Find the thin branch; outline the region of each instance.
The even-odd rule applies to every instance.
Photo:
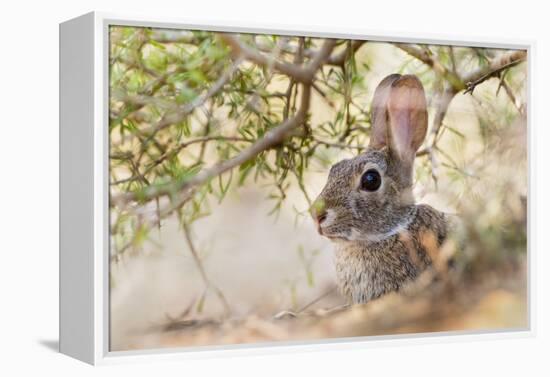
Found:
[[[242,58],[237,58],[228,70],[225,71],[211,87],[203,94],[181,107],[176,111],[166,115],[155,125],[148,130],[144,131],[145,134],[149,133],[153,134],[173,124],[177,124],[186,118],[185,117],[198,107],[202,106],[208,99],[215,95],[218,91],[222,89],[225,84],[230,81],[235,72],[237,72],[242,61]]]
[[[337,290],[337,287],[332,287],[332,288],[328,290],[316,298],[306,304],[302,307],[296,311],[296,314],[299,314],[313,305],[319,302],[333,293]]]
[[[220,34],[221,38],[227,42],[234,50],[237,57],[231,67],[202,95],[174,111],[167,114],[155,125],[141,132],[149,135],[147,140],[152,139],[157,132],[169,126],[180,122],[196,108],[203,105],[208,99],[216,94],[231,78],[238,69],[244,57],[261,65],[270,66],[273,64],[273,68],[280,71],[283,64],[286,68],[291,67],[289,72],[281,71],[291,76],[290,70],[297,75],[296,81],[308,83],[312,81],[316,72],[322,64],[329,56],[337,40],[327,39],[317,54],[309,63],[306,67],[302,67],[288,63],[282,63],[258,52],[250,48],[239,41],[237,37],[227,34]]]
[[[466,83],[466,90],[463,94],[472,93],[476,86],[488,79],[496,76],[501,72],[518,64],[526,60],[527,58],[527,52],[524,50],[516,50],[511,52],[505,53],[498,57],[490,61],[489,66],[480,69],[471,73],[464,77],[463,81]]]
[[[178,144],[172,149],[164,153],[152,161],[151,163],[141,175],[144,176],[151,172],[154,168],[163,162],[179,153],[183,149],[191,145],[199,143],[205,145],[208,141],[239,142],[253,143],[253,140],[240,137],[220,136],[203,136],[205,137],[200,137],[184,142]],[[133,181],[140,179],[141,178],[134,175],[129,177],[111,182],[110,185],[117,185]],[[132,158],[133,155],[130,151],[125,154],[119,155],[111,155],[111,158],[124,159]]]
[[[252,145],[231,159],[220,162],[209,168],[201,171],[190,179],[165,186],[149,187],[139,194],[133,193],[121,193],[111,197],[111,204],[120,206],[135,201],[139,198],[147,201],[165,195],[173,196],[176,192],[179,196],[175,202],[160,211],[161,215],[173,212],[174,208],[178,208],[190,198],[195,187],[199,186],[207,182],[212,178],[232,169],[254,158],[262,152],[278,145],[291,135],[295,128],[302,124],[306,119],[309,108],[311,85],[303,85],[300,108],[293,117],[286,120],[278,126],[267,132],[263,138],[258,140]],[[305,69],[311,81],[317,71],[328,57],[337,41],[328,38],[324,43],[316,57],[312,59]],[[224,33],[223,36],[235,41],[240,45],[240,41],[234,37]]]
[[[450,60],[451,62],[451,68],[453,73],[456,74],[457,74],[457,66],[455,54],[453,46],[448,46]]]
[[[297,181],[299,187],[305,198],[308,205],[308,208],[311,208],[312,204],[312,201],[306,189],[302,179],[301,178],[296,170],[293,170],[293,174],[294,174]]]
[[[342,95],[346,95],[344,93],[334,86],[325,81],[319,80],[313,81],[313,88],[326,100],[329,105],[332,103],[335,108],[335,105],[331,101],[327,94],[317,85],[317,81],[321,83],[334,92]],[[366,111],[364,107],[359,105],[350,97],[350,105],[354,107],[359,113],[366,117],[366,119],[370,119],[370,113]]]
[[[451,101],[458,92],[465,89],[465,93],[472,92],[477,85],[490,78],[500,74],[504,70],[516,65],[525,60],[527,56],[526,51],[520,50],[505,53],[499,57],[489,61],[488,67],[484,67],[472,72],[462,78],[454,71],[449,71],[426,50],[412,44],[395,43],[396,46],[434,69],[434,71],[446,79],[448,86],[441,93],[432,125],[431,133],[432,139],[430,146],[416,153],[418,156],[428,155],[433,169],[437,161],[434,156],[434,152],[437,148],[438,136]],[[453,63],[454,68],[457,63]]]
[[[367,148],[365,147],[367,146],[360,146],[350,145],[343,143],[330,142],[319,139],[315,137],[313,137],[313,139],[316,143],[318,145],[323,145],[328,147],[332,147],[342,149],[351,149],[361,151]]]
[[[440,130],[444,119],[446,115],[449,106],[456,93],[453,87],[449,87],[441,92],[434,117],[431,133],[433,138],[432,141],[432,147],[434,147]]]
[[[182,221],[182,226],[187,244],[190,251],[201,276],[206,289],[210,289],[214,291],[217,296],[224,307],[226,316],[230,315],[231,311],[230,306],[222,291],[215,285],[210,280],[207,275],[204,267],[192,240],[191,233],[188,223]]]
[[[316,82],[313,82],[312,85],[313,89],[321,96],[330,107],[336,110],[336,106],[335,104],[322,89],[322,88],[319,87]]]
[[[121,205],[135,200],[139,197],[150,200],[160,196],[181,192],[185,199],[188,190],[194,187],[204,184],[212,178],[221,174],[254,158],[262,152],[279,144],[290,135],[292,131],[306,119],[307,112],[309,108],[310,92],[310,86],[304,86],[302,92],[302,100],[301,107],[295,115],[271,130],[267,132],[263,138],[259,140],[236,156],[228,160],[220,162],[208,169],[203,170],[193,177],[188,180],[170,185],[161,187],[148,187],[143,194],[138,196],[134,193],[122,193],[112,197],[111,202],[116,205]]]
[[[517,99],[515,95],[510,87],[506,82],[502,76],[502,78],[499,85],[499,90],[501,86],[505,91],[510,100],[514,106],[517,110],[519,114],[523,115],[524,113],[524,109],[522,105],[518,103]],[[498,95],[498,91],[497,89],[497,93]]]
[[[339,53],[335,53],[328,57],[324,64],[330,65],[337,66],[341,67],[345,61],[346,57],[349,52],[349,49],[347,49]],[[281,46],[281,52],[288,54],[295,55],[299,48],[288,43]],[[256,41],[256,46],[260,52],[270,52],[272,49],[272,45],[264,43],[260,41]],[[364,40],[353,40],[351,45],[352,49],[351,53],[354,53],[364,44],[368,42]],[[317,55],[319,51],[314,49],[309,48],[303,50],[303,56],[307,58],[311,58]]]
[[[280,61],[273,59],[250,47],[245,44],[234,34],[220,34],[220,38],[230,46],[236,56],[242,56],[246,59],[253,62],[258,65],[265,66],[271,66],[276,70],[288,76],[301,83],[310,83],[313,79],[315,74],[321,63],[327,60],[336,43],[336,39],[326,39],[323,45],[318,52],[305,67],[295,64]]]
[[[449,70],[428,52],[429,50],[424,49],[412,44],[399,43],[395,43],[394,45],[410,55],[416,58],[433,69],[436,73],[445,78],[457,92],[464,89],[465,86],[463,81],[458,75],[453,72]]]
[[[337,54],[331,55],[329,59],[327,60],[327,64],[334,65],[342,67],[349,56],[355,54],[360,47],[368,41],[362,40],[353,40],[348,46],[345,50]]]

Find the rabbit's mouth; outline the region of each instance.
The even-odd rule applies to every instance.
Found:
[[[344,241],[349,241],[348,239],[342,236],[330,235],[325,235],[325,237],[329,239],[329,240],[333,242]]]
[[[341,234],[333,234],[324,230],[323,229],[319,223],[317,226],[318,233],[322,236],[325,237],[331,241],[333,242],[340,241],[348,241],[347,237]]]

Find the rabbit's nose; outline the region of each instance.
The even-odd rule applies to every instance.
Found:
[[[327,217],[327,212],[325,211],[322,212],[317,214],[317,219],[316,219],[319,224],[320,225]]]
[[[321,226],[324,221],[326,220],[327,216],[327,211],[323,209],[322,211],[316,211],[314,214],[314,218],[316,222],[317,226],[317,230],[319,234],[323,235],[323,230]]]

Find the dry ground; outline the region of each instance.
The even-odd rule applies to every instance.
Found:
[[[390,294],[364,305],[325,309],[320,301],[317,309],[309,309],[295,315],[283,312],[273,317],[261,317],[254,315],[238,318],[219,319],[213,318],[196,319],[188,313],[160,324],[153,325],[145,331],[127,339],[126,349],[138,349],[256,343],[284,341],[304,341],[320,339],[449,331],[485,331],[527,328],[527,302],[524,264],[515,271],[505,271],[489,273],[484,277],[457,284],[451,275],[443,277],[435,275],[434,271],[428,271],[415,282],[399,293]]]

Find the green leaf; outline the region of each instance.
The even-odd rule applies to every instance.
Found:
[[[166,46],[152,39],[151,38],[148,42],[152,45],[162,50],[166,50]]]

